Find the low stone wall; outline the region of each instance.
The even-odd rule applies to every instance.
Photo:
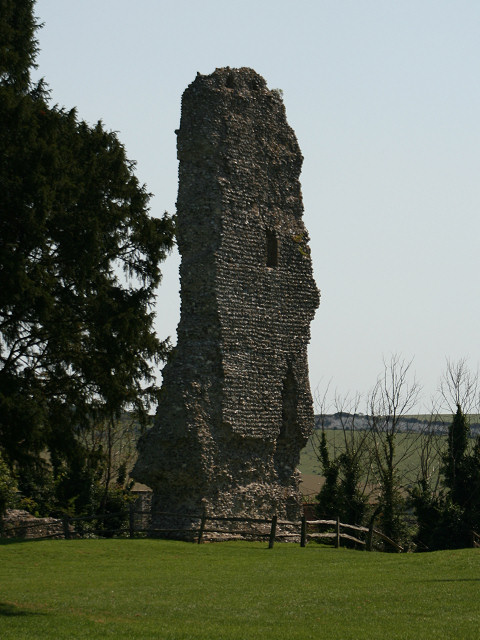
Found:
[[[136,497],[134,504],[134,529],[137,531],[146,531],[150,529],[152,525],[152,515],[151,511],[152,507],[152,501],[153,493],[149,490],[133,490],[132,492]]]
[[[9,538],[37,539],[42,538],[64,538],[64,532],[63,523],[61,519],[51,518],[37,518],[25,510],[15,509],[7,509],[5,515],[1,520],[1,525],[0,529],[2,537]]]

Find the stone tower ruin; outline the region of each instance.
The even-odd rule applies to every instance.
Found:
[[[298,519],[301,505],[296,464],[313,426],[313,409],[308,377],[307,352],[311,322],[320,299],[312,274],[307,232],[302,221],[303,206],[299,178],[303,159],[293,130],[288,125],[280,91],[267,89],[265,80],[253,70],[222,68],[209,75],[199,75],[184,93],[178,138],[179,184],[177,207],[177,236],[181,259],[181,310],[177,346],[164,370],[161,398],[153,428],[141,439],[133,477],[153,488],[153,523],[160,528],[166,519],[159,512],[194,513],[206,507],[211,515],[269,517],[276,512],[281,518]]]

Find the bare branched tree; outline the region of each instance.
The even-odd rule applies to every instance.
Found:
[[[444,437],[445,425],[438,406],[434,401],[431,411],[426,416],[422,423],[419,437],[417,441],[418,465],[416,479],[416,484],[423,491],[438,492],[440,484],[440,471],[442,460],[446,447],[446,438]]]
[[[471,371],[466,360],[452,361],[447,359],[447,366],[439,384],[437,405],[440,409],[437,421],[432,420],[431,438],[427,436],[423,443],[419,481],[411,493],[411,503],[414,508],[418,526],[416,542],[424,548],[431,549],[456,548],[469,545],[471,533],[480,529],[480,439],[474,440],[471,436],[469,422],[473,414],[478,414],[478,373]],[[450,418],[445,421],[445,412],[450,413]],[[437,429],[440,423],[443,429]]]
[[[447,359],[446,364],[446,369],[440,381],[439,388],[439,393],[444,407],[450,414],[455,414],[459,405],[465,416],[478,409],[478,396],[479,390],[478,375],[478,371],[472,372],[468,365],[467,358],[463,358],[457,361]]]
[[[317,417],[317,430],[312,440],[315,453],[322,466],[325,482],[319,496],[319,512],[331,516],[338,515],[346,522],[360,524],[365,514],[367,502],[366,492],[369,485],[369,466],[366,443],[369,435],[362,423],[363,415],[358,412],[362,398],[360,394],[340,396],[336,391],[333,402],[333,407],[327,402],[328,386],[323,394],[317,393],[318,403],[321,412]],[[335,431],[331,432],[327,442],[326,430],[331,426],[332,420],[335,425]],[[325,413],[327,407],[334,409],[334,415]]]
[[[412,434],[406,418],[417,405],[421,388],[411,371],[412,361],[407,361],[397,355],[392,355],[388,362],[384,360],[384,369],[368,398],[368,417],[370,429],[371,449],[374,470],[379,491],[378,502],[382,527],[386,535],[394,540],[400,541],[404,535],[403,514],[405,503],[405,492],[409,479],[402,475],[400,469],[408,467],[408,460],[413,458],[420,437],[418,433]]]
[[[108,419],[97,421],[91,430],[79,432],[78,438],[89,458],[98,460],[99,481],[104,493],[102,503],[106,500],[108,492],[114,482],[120,486],[124,485],[129,471],[136,455],[136,443],[138,439],[138,422],[133,414],[125,413],[118,418],[112,416]]]
[[[315,411],[315,430],[311,438],[312,446],[316,456],[320,459],[319,456],[320,433],[324,431],[327,426],[328,418],[329,413],[332,407],[329,397],[330,392],[331,380],[330,380],[323,389],[319,385],[315,388],[313,396]]]

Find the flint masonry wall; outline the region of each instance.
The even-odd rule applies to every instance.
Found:
[[[207,76],[199,75],[183,94],[181,121],[177,143],[179,163],[178,222],[178,244],[181,255],[181,311],[177,345],[172,358],[164,370],[164,384],[154,427],[141,439],[134,477],[154,489],[153,515],[156,526],[165,525],[165,519],[154,513],[197,511],[205,506],[214,515],[278,516],[291,519],[299,517],[301,505],[296,468],[300,452],[313,428],[313,411],[308,379],[307,350],[311,323],[320,298],[313,279],[307,232],[302,221],[303,206],[299,180],[302,156],[293,130],[288,126],[280,93],[268,90],[265,80],[251,69],[222,68]]]

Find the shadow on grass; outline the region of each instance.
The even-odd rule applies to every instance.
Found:
[[[480,578],[439,578],[437,579],[429,579],[421,581],[430,583],[435,582],[480,582]]]
[[[27,609],[23,609],[13,604],[4,602],[0,602],[0,616],[32,616],[45,615],[38,612],[31,611]]]
[[[40,542],[44,540],[50,538],[29,538],[17,537],[13,537],[11,538],[0,538],[0,546],[8,545],[12,544],[27,543]]]

